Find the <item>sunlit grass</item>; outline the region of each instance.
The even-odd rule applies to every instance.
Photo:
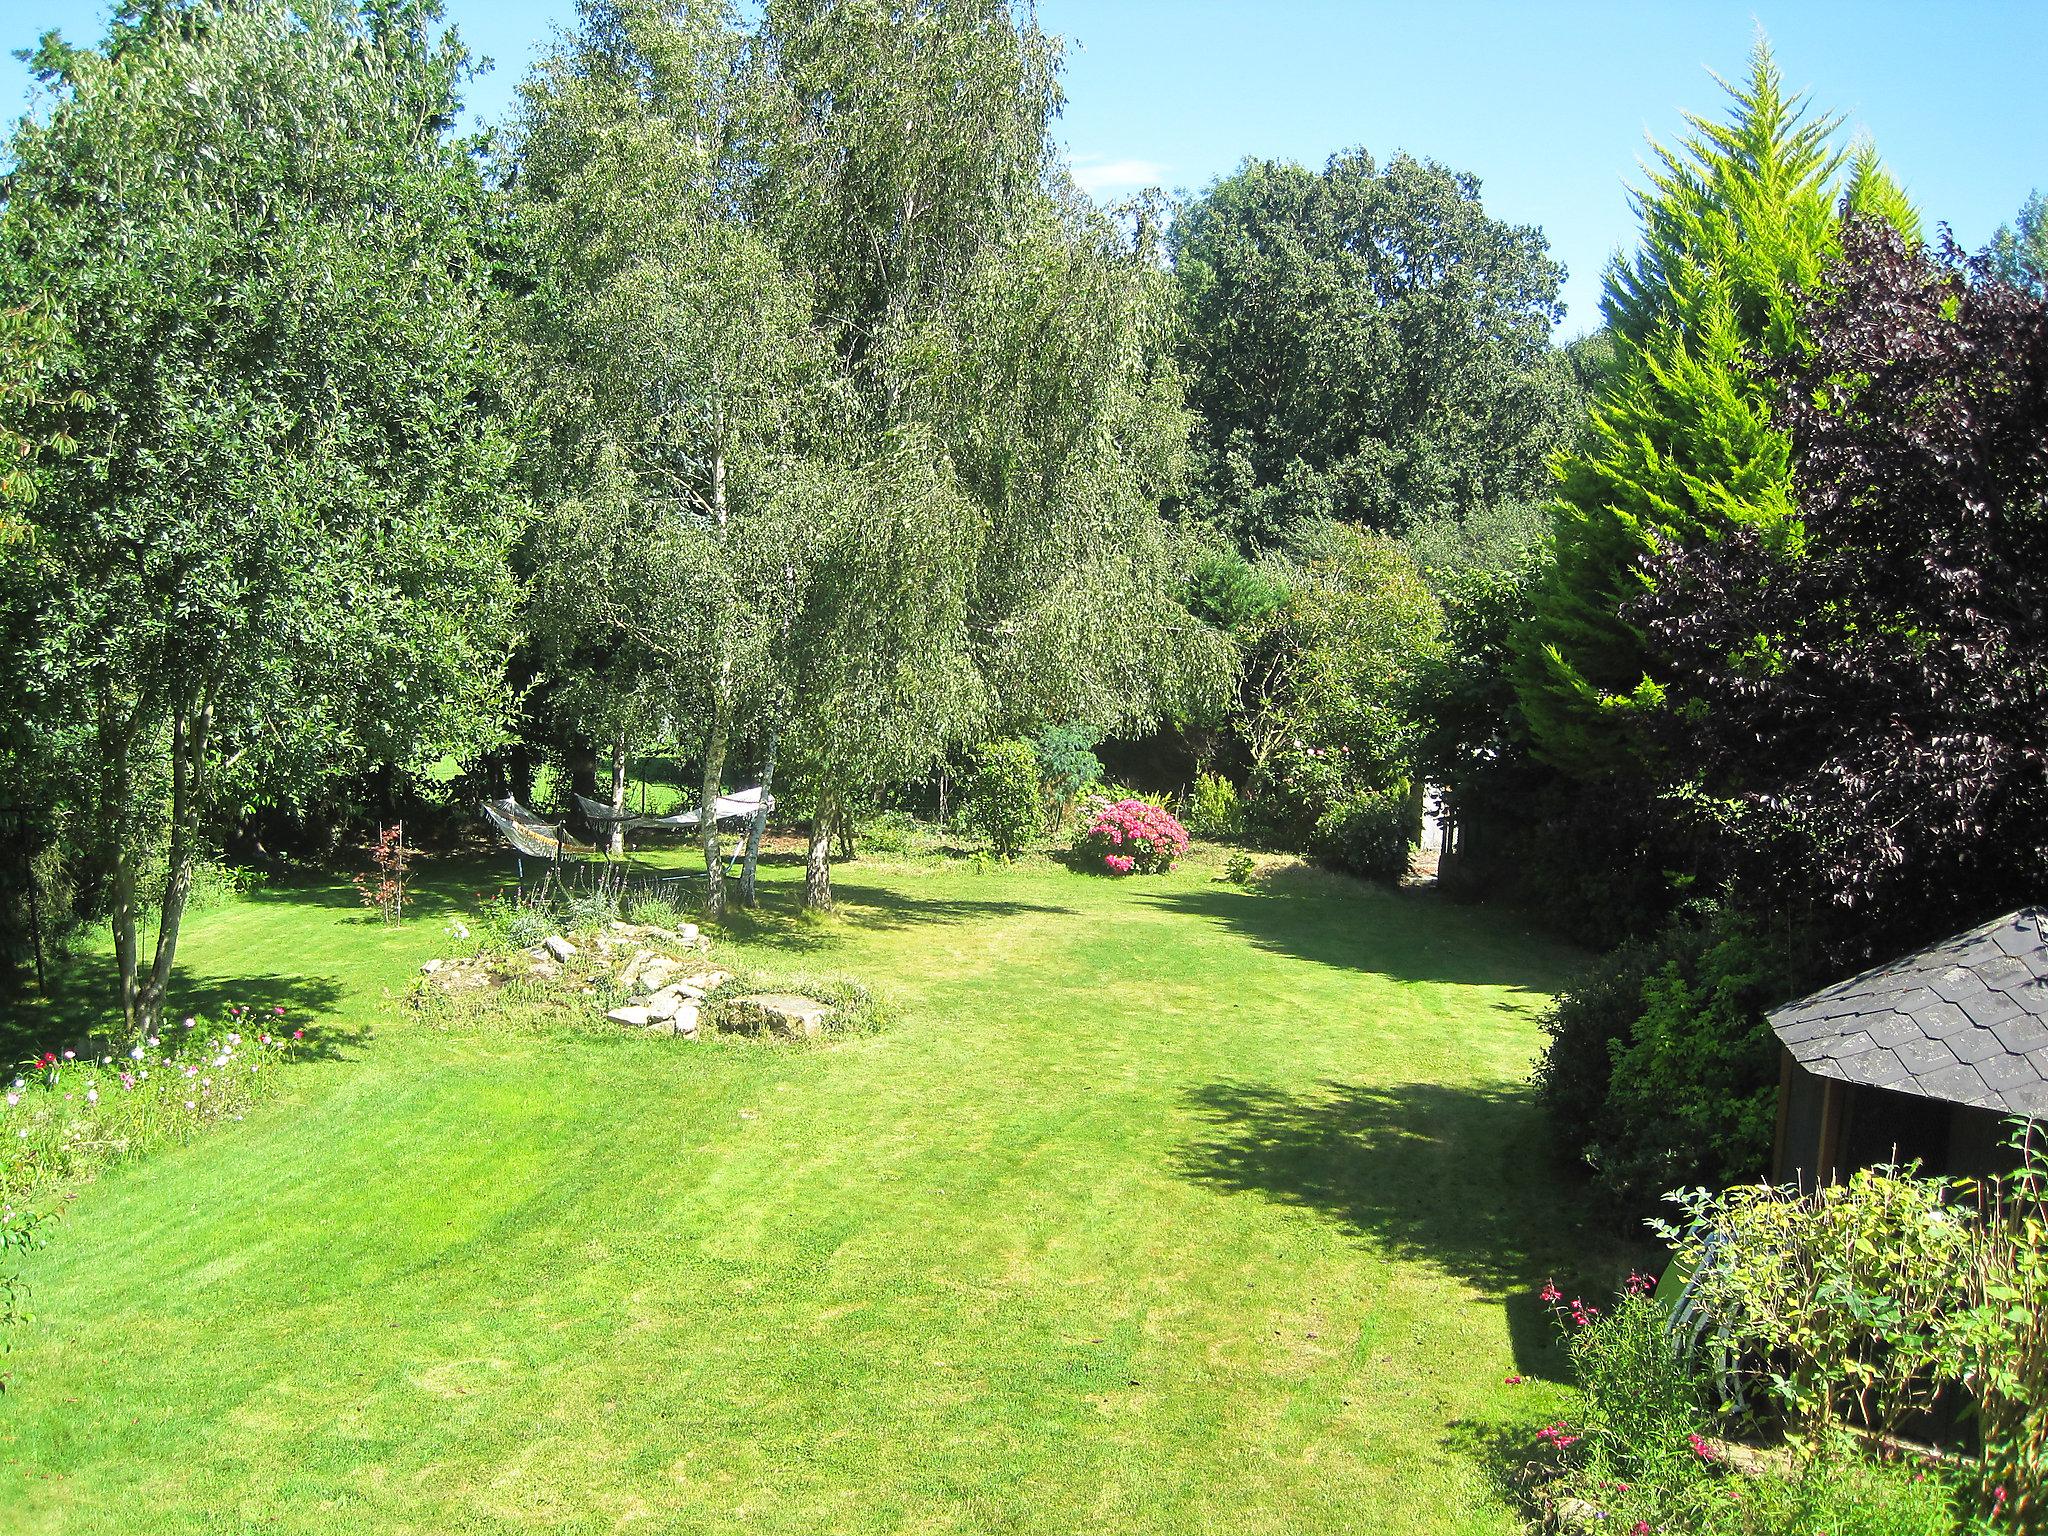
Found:
[[[1485,1467],[1492,1431],[1556,1407],[1555,1361],[1533,1291],[1550,1272],[1608,1280],[1573,1193],[1552,1171],[1525,1083],[1537,1009],[1573,958],[1485,914],[1296,871],[1241,892],[1200,864],[1159,879],[1109,881],[1040,861],[982,873],[962,863],[900,858],[840,873],[841,919],[798,922],[779,866],[769,916],[736,924],[721,953],[760,970],[858,975],[890,1004],[891,1027],[818,1050],[519,1028],[411,1012],[399,1001],[488,871],[444,870],[398,930],[365,918],[344,885],[274,891],[198,918],[185,946],[194,995],[217,989],[321,1012],[335,1052],[290,1070],[283,1097],[218,1132],[87,1185],[30,1271],[39,1321],[18,1331],[0,1422],[0,1507],[22,1532],[441,1531],[1508,1532],[1514,1524]]]

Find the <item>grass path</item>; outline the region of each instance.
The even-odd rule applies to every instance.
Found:
[[[1487,915],[1300,873],[1253,894],[1210,883],[1205,870],[1117,883],[1038,864],[990,875],[942,865],[856,866],[843,879],[848,917],[823,929],[771,924],[739,948],[760,963],[858,974],[897,1008],[892,1028],[820,1050],[437,1026],[384,1001],[443,940],[432,913],[394,933],[361,923],[334,892],[270,896],[197,919],[185,950],[197,992],[250,985],[325,1007],[345,1043],[335,1059],[299,1069],[291,1102],[87,1188],[29,1275],[41,1317],[18,1335],[0,1415],[0,1511],[26,1532],[934,1532],[1503,1533],[1514,1525],[1480,1468],[1488,1433],[1543,1413],[1557,1389],[1502,1378],[1555,1371],[1533,1285],[1590,1258],[1524,1088],[1537,1008],[1570,959]]]

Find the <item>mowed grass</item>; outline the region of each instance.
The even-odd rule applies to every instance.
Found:
[[[283,1000],[324,1017],[332,1051],[292,1072],[285,1096],[240,1123],[86,1186],[29,1270],[38,1320],[16,1331],[0,1418],[0,1509],[10,1532],[186,1532],[1510,1532],[1516,1523],[1490,1472],[1498,1437],[1557,1407],[1557,1361],[1534,1291],[1548,1274],[1592,1277],[1620,1256],[1584,1231],[1577,1193],[1553,1171],[1526,1084],[1539,1007],[1574,961],[1499,916],[1296,870],[1253,892],[1214,883],[1205,864],[1152,880],[1106,881],[1041,862],[985,873],[955,863],[857,864],[840,873],[844,917],[821,926],[774,917],[720,948],[758,965],[859,976],[895,1009],[890,1028],[816,1049],[436,1022],[396,1003],[476,874],[447,871],[401,930],[366,923],[343,886],[278,891],[195,919],[184,950],[190,994]]]

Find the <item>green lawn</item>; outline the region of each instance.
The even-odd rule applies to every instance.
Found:
[[[1584,1214],[1549,1165],[1526,1083],[1538,1008],[1573,960],[1502,917],[1297,871],[1254,893],[1210,883],[1208,867],[1117,883],[1034,862],[1009,871],[859,862],[839,879],[846,917],[825,926],[770,921],[722,950],[764,965],[858,975],[897,1011],[883,1032],[811,1049],[436,1023],[393,1004],[423,958],[447,948],[434,898],[396,932],[365,922],[345,887],[275,892],[194,920],[185,949],[191,990],[321,1009],[334,1047],[249,1120],[105,1177],[77,1197],[52,1246],[30,1262],[38,1321],[18,1331],[0,1416],[0,1508],[25,1532],[1226,1532],[1510,1532],[1515,1523],[1486,1472],[1495,1435],[1557,1406],[1556,1360],[1534,1290],[1548,1273],[1587,1275],[1618,1256],[1576,1230]]]

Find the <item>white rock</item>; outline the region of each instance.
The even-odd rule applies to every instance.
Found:
[[[674,931],[678,939],[684,943],[692,943],[698,940],[700,936],[700,930],[698,925],[686,922],[678,925]]]
[[[624,1025],[636,1027],[644,1027],[654,1021],[647,1007],[629,1005],[609,1011],[606,1016],[609,1021]]]
[[[640,989],[655,992],[666,989],[682,968],[678,962],[664,957],[655,957],[639,968],[638,985]]]
[[[421,967],[422,972],[430,975],[439,972],[446,962],[438,957],[424,962]]]
[[[565,938],[556,934],[544,940],[542,945],[557,961],[566,962],[577,954],[576,948]]]
[[[701,1026],[697,1004],[684,1000],[668,1026],[676,1035],[694,1039],[699,1035]]]
[[[649,1013],[652,1018],[658,1021],[673,1019],[677,1017],[682,1006],[687,1000],[679,989],[669,988],[637,1000]]]

